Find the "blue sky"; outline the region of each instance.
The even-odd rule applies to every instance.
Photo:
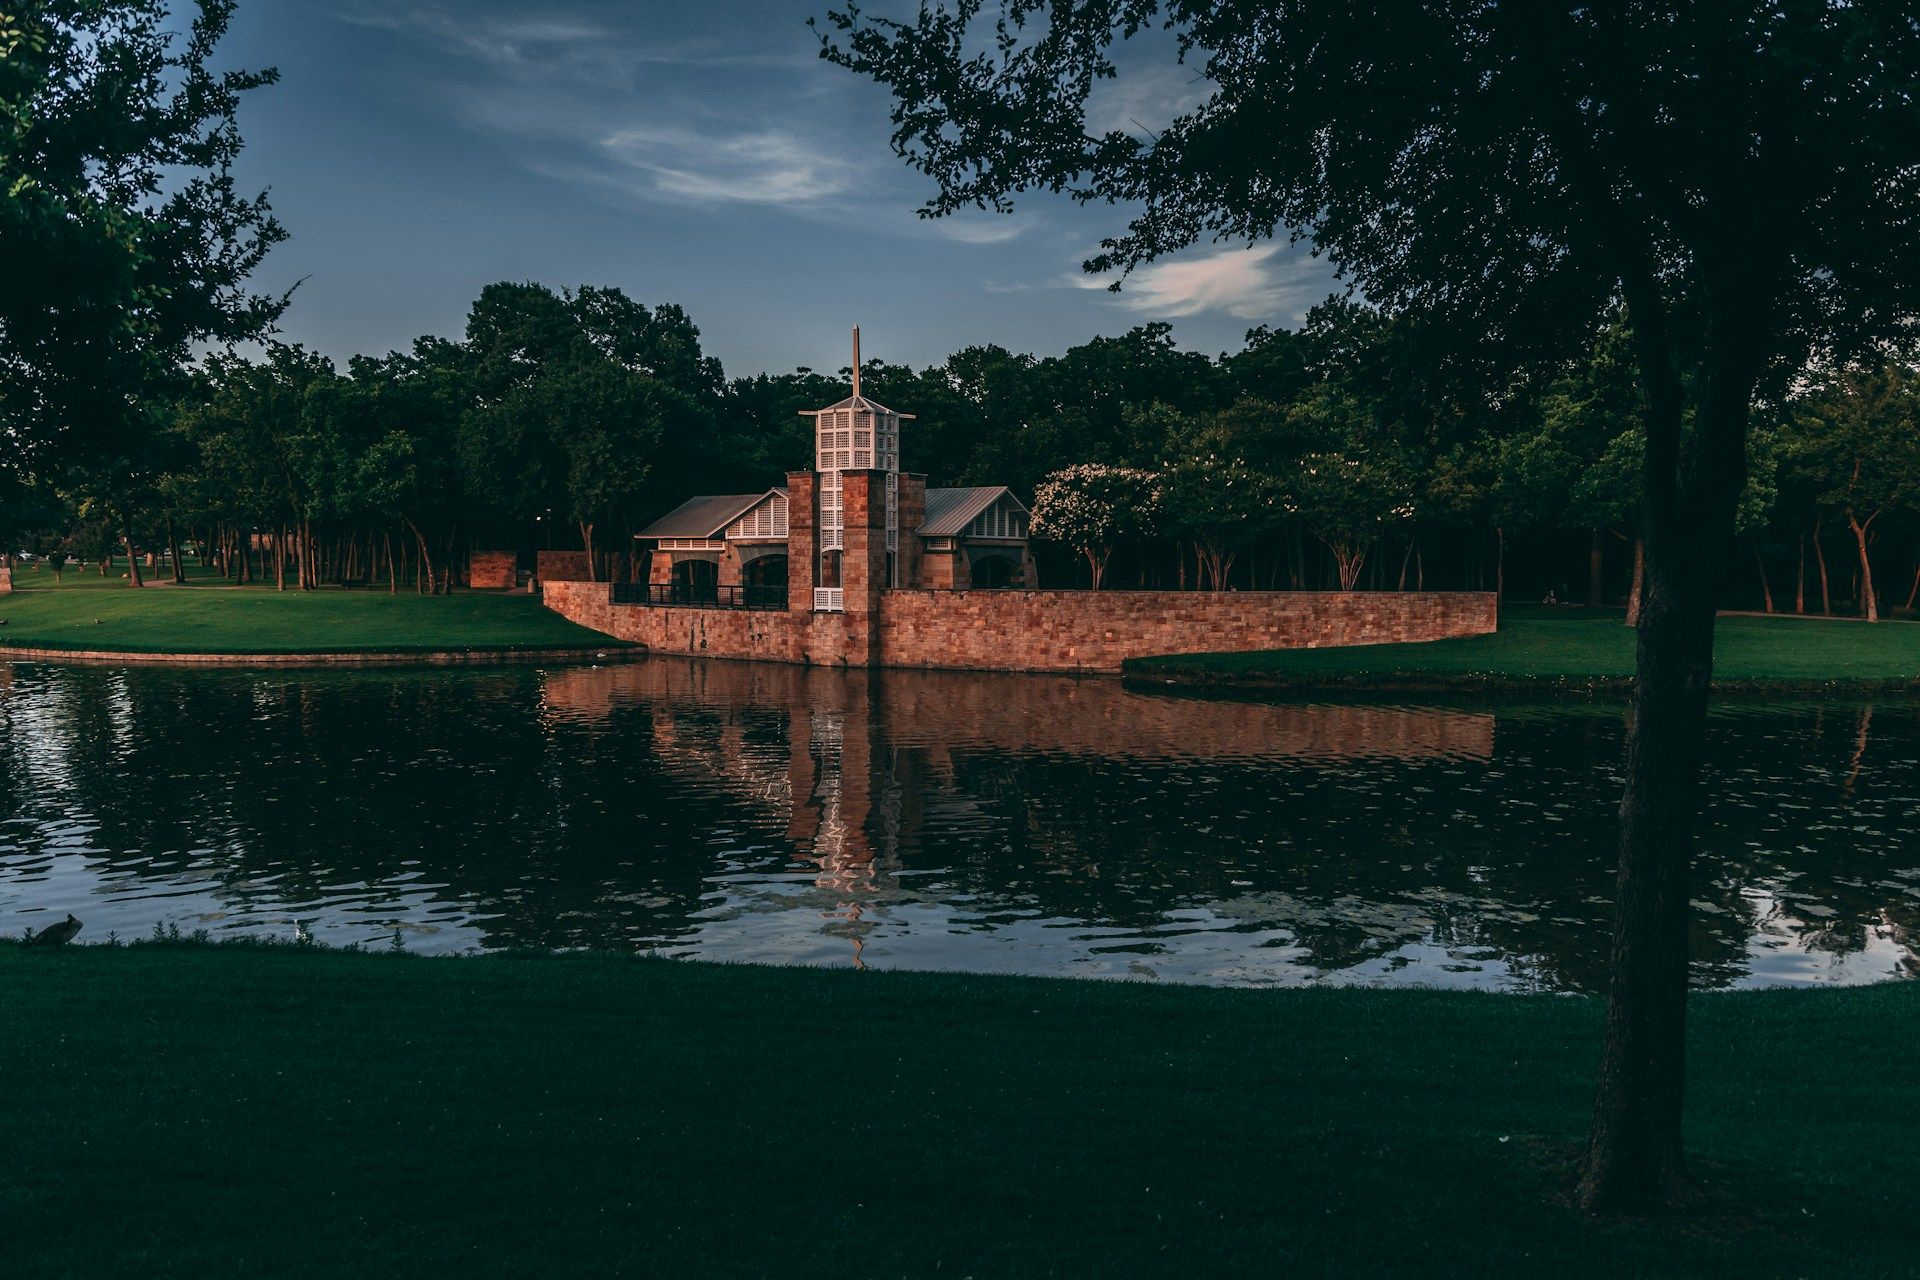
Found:
[[[990,342],[1045,354],[1152,319],[1170,320],[1182,345],[1209,352],[1236,349],[1255,323],[1291,324],[1334,286],[1324,265],[1287,246],[1204,246],[1138,272],[1118,296],[1078,269],[1099,238],[1123,224],[1123,211],[1032,196],[1012,213],[927,222],[914,216],[931,187],[890,153],[885,93],[820,60],[805,20],[828,0],[498,3],[493,0],[243,0],[223,56],[239,66],[278,65],[283,80],[244,102],[242,180],[266,187],[292,238],[273,252],[261,281],[278,288],[305,276],[284,335],[336,357],[405,347],[421,332],[458,336],[467,305],[483,284],[498,279],[619,286],[641,301],[685,305],[731,376],[846,364],[846,328],[860,323],[867,356],[925,365],[969,344]],[[1191,74],[1166,65],[1124,79],[1095,102],[1098,120],[1154,127],[1198,91]]]

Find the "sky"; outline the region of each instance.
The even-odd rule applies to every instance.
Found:
[[[273,251],[257,280],[278,290],[302,279],[282,335],[336,358],[406,348],[418,334],[460,335],[468,305],[484,284],[502,279],[617,286],[639,301],[685,306],[730,376],[846,366],[849,326],[861,325],[865,357],[924,365],[985,342],[1044,355],[1151,320],[1169,321],[1181,346],[1211,353],[1238,349],[1254,324],[1293,325],[1336,286],[1325,264],[1286,244],[1205,245],[1138,270],[1115,295],[1079,268],[1103,236],[1123,229],[1125,211],[1042,195],[1018,199],[1014,213],[927,221],[914,213],[933,187],[891,153],[885,90],[820,60],[807,20],[830,0],[500,3],[496,0],[242,0],[220,60],[232,66],[277,66],[282,81],[242,100],[242,185],[266,189],[291,238]],[[1165,122],[1201,90],[1193,74],[1165,59],[1105,89],[1093,105],[1095,124],[1150,128]]]

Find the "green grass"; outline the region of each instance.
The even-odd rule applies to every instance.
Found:
[[[462,591],[449,596],[423,597],[405,590],[391,596],[384,587],[281,592],[268,585],[237,588],[192,567],[189,586],[154,585],[134,591],[121,576],[122,567],[104,579],[92,568],[69,568],[57,584],[51,572],[16,564],[14,593],[0,597],[0,648],[30,648],[148,653],[231,654],[411,652],[621,647],[621,642],[569,622],[526,595]]]
[[[1920,982],[1846,991],[1706,994],[1695,1000],[1689,1141],[1722,1206],[1698,1221],[1591,1221],[1567,1204],[1568,1172],[1584,1131],[1601,1010],[1593,999],[1369,990],[1261,992],[949,975],[733,968],[595,955],[434,959],[289,948],[160,946],[29,951],[0,945],[0,1078],[7,1090],[0,1210],[12,1274],[97,1276],[712,1275],[1914,1275],[1913,1221],[1920,1204]]]
[[[1134,660],[1125,665],[1125,675],[1139,680],[1279,686],[1414,689],[1554,685],[1601,687],[1630,684],[1634,668],[1634,635],[1618,610],[1507,610],[1495,634],[1434,642],[1316,649],[1174,655]],[[1742,616],[1721,617],[1716,628],[1715,679],[1721,687],[1793,690],[1920,688],[1920,623]]]

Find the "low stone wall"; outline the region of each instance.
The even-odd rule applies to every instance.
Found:
[[[1172,653],[1326,647],[1421,641],[1487,633],[1497,628],[1497,608],[1493,593],[1388,592],[1366,593],[1301,592],[999,591],[889,591],[881,599],[881,648],[888,666],[989,670],[1116,672],[1125,659]]]
[[[13,661],[87,664],[244,667],[399,666],[496,665],[522,664],[539,665],[593,664],[636,661],[647,656],[645,649],[611,646],[604,648],[553,648],[236,654],[54,649],[0,645],[0,665]]]
[[[547,605],[572,621],[660,653],[801,663],[866,665],[858,656],[872,650],[875,665],[944,669],[1111,673],[1127,658],[1172,653],[1318,647],[1432,640],[1492,632],[1498,625],[1493,593],[1138,592],[894,590],[881,594],[878,614],[745,611],[612,605],[606,584],[551,582],[543,589]]]

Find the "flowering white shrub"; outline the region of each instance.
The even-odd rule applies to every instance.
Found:
[[[1153,529],[1161,498],[1159,477],[1155,473],[1140,469],[1089,463],[1076,465],[1051,473],[1036,489],[1031,511],[1032,536],[1063,543],[1081,553],[1089,561],[1094,589],[1099,589],[1115,545],[1127,537],[1143,536]]]

